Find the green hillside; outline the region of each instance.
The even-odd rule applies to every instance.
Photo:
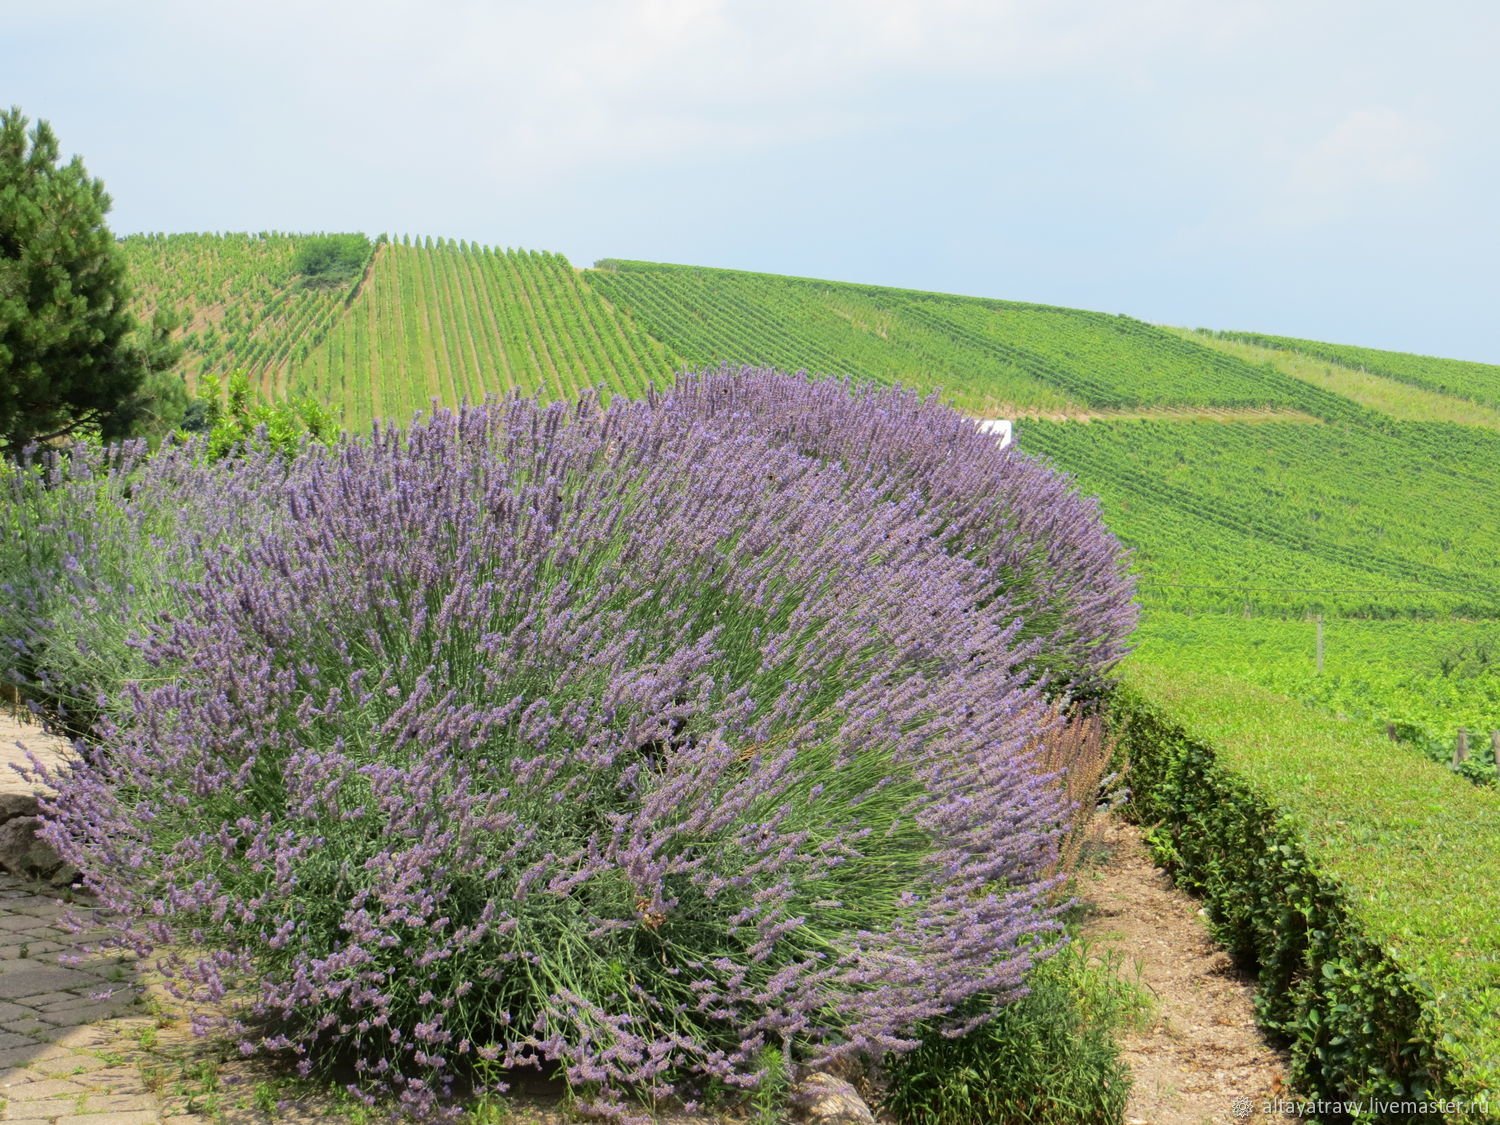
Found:
[[[1436,761],[1450,761],[1460,726],[1473,732],[1473,756],[1463,771],[1474,780],[1493,783],[1496,764],[1487,731],[1500,730],[1500,547],[1500,434],[1446,423],[1318,426],[1148,422],[1031,423],[1020,424],[1017,442],[1076,474],[1084,489],[1100,496],[1109,526],[1135,549],[1144,612],[1138,642],[1143,656],[1186,675],[1227,674],[1275,690],[1381,733],[1392,729],[1402,741]],[[1317,670],[1314,616],[1324,619],[1325,668]]]
[[[553,399],[570,398],[589,386],[634,396],[680,364],[677,357],[611,308],[560,255],[523,251],[506,251],[448,240],[421,247],[392,244],[380,246],[359,296],[318,348],[291,368],[291,387],[342,407],[347,425],[360,426],[375,418],[404,420],[436,399],[449,404],[515,389]]]
[[[571,397],[587,386],[634,395],[681,364],[678,358],[611,308],[560,255],[498,249],[446,240],[375,244],[363,274],[344,285],[311,284],[294,271],[297,252],[309,235],[139,235],[123,241],[144,313],[164,304],[186,313],[186,369],[191,383],[199,374],[244,371],[259,389],[274,396],[309,393],[337,409],[346,425],[360,428],[375,418],[404,420],[435,398],[449,405],[515,389],[552,398]]]
[[[1136,555],[1146,613],[1141,638],[1156,660],[1191,670],[1216,666],[1382,730],[1392,720],[1436,757],[1459,726],[1500,729],[1500,409],[1500,367],[1263,336],[1189,333],[1115,315],[1025,303],[687,266],[608,260],[579,271],[559,255],[432,239],[379,240],[363,275],[339,286],[310,286],[293,268],[305,235],[144,235],[124,240],[144,310],[165,301],[188,312],[188,373],[244,369],[269,394],[309,393],[336,408],[350,428],[512,388],[558,400],[589,386],[634,396],[686,366],[747,362],[932,390],[974,417],[1021,416],[1018,444],[1074,473]],[[1365,639],[1331,649],[1324,677],[1306,665],[1306,616],[1323,615],[1330,637]],[[1462,674],[1429,676],[1444,661]]]
[[[1452,395],[1493,406],[1500,406],[1500,365],[1424,356],[1247,332],[1218,332],[1224,338],[1280,350],[1298,353],[1356,370],[1368,371],[1429,390]]]
[[[1187,608],[1241,610],[1246,605],[1272,613],[1339,612],[1374,617],[1409,616],[1415,613],[1500,617],[1500,521],[1492,503],[1500,458],[1500,437],[1487,432],[1440,425],[1374,427],[1145,422],[1073,424],[1036,421],[1021,424],[1018,441],[1073,471],[1102,497],[1111,527],[1135,545],[1145,593],[1156,603]]]
[[[191,385],[199,374],[244,371],[264,392],[285,394],[289,367],[304,358],[342,317],[359,281],[335,285],[306,285],[293,270],[298,248],[311,236],[263,233],[214,235],[180,234],[130,236],[121,242],[144,313],[166,305],[187,316],[184,365]]]
[[[1055,307],[712,269],[607,260],[589,275],[591,283],[694,365],[728,361],[859,377],[941,391],[956,405],[975,414],[1078,409],[1126,410],[1155,407],[1278,408],[1330,419],[1350,416],[1352,404],[1264,365],[1253,365],[1132,318]]]

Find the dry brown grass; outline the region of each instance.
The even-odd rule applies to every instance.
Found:
[[[1107,733],[1101,716],[1076,714],[1064,719],[1041,738],[1038,746],[1039,762],[1045,772],[1058,775],[1057,782],[1064,791],[1070,807],[1070,820],[1062,842],[1056,871],[1070,876],[1076,869],[1090,821],[1097,807],[1101,788],[1115,751],[1115,743]]]

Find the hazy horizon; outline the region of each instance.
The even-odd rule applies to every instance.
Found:
[[[688,263],[1123,312],[1155,323],[1257,331],[1500,363],[1500,282],[1490,264],[1500,240],[1492,186],[1500,180],[1500,78],[1489,63],[1500,46],[1500,8],[1456,2],[1421,11],[1372,3],[1205,5],[1169,0],[1131,4],[844,1],[813,5],[640,0],[615,3],[269,3],[208,9],[176,0],[151,0],[125,8],[95,0],[66,0],[10,14],[0,54],[5,101],[54,124],[65,153],[79,153],[112,194],[114,232],[365,230],[559,251],[580,267],[607,257]]]

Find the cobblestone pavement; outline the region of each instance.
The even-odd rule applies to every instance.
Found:
[[[135,966],[123,957],[85,954],[98,934],[69,932],[62,923],[74,891],[0,872],[0,1121],[30,1125],[140,1125],[196,1125],[213,1119],[196,1111],[202,1096],[182,1090],[181,1059],[190,1057],[185,1021],[162,1015]],[[35,813],[35,788],[11,767],[27,761],[18,741],[51,765],[61,764],[68,755],[67,745],[0,706],[0,816],[13,826]],[[179,1048],[169,1061],[162,1049],[169,1044]]]
[[[69,934],[60,924],[66,905],[57,894],[9,875],[0,875],[0,1101],[0,1121],[33,1125],[151,1125],[165,1121],[186,1125],[209,1122],[209,1117],[191,1113],[182,1101],[150,1091],[141,1064],[142,1044],[155,1039],[158,1021],[144,1011],[132,966],[117,957],[85,957],[76,964],[59,964],[59,956],[87,945],[90,935]]]

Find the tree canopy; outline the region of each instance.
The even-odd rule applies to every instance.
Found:
[[[292,265],[293,272],[303,278],[304,284],[315,285],[341,284],[362,272],[372,251],[370,240],[363,233],[322,234],[306,239],[300,245]]]
[[[90,177],[79,157],[60,164],[58,138],[44,120],[28,131],[28,119],[14,108],[0,112],[0,452],[16,453],[27,444],[77,433],[95,433],[107,439],[130,433],[148,412],[161,407],[163,387],[148,385],[148,376],[173,360],[169,320],[159,320],[144,340],[129,309],[125,262],[104,220],[111,203],[101,181]]]

